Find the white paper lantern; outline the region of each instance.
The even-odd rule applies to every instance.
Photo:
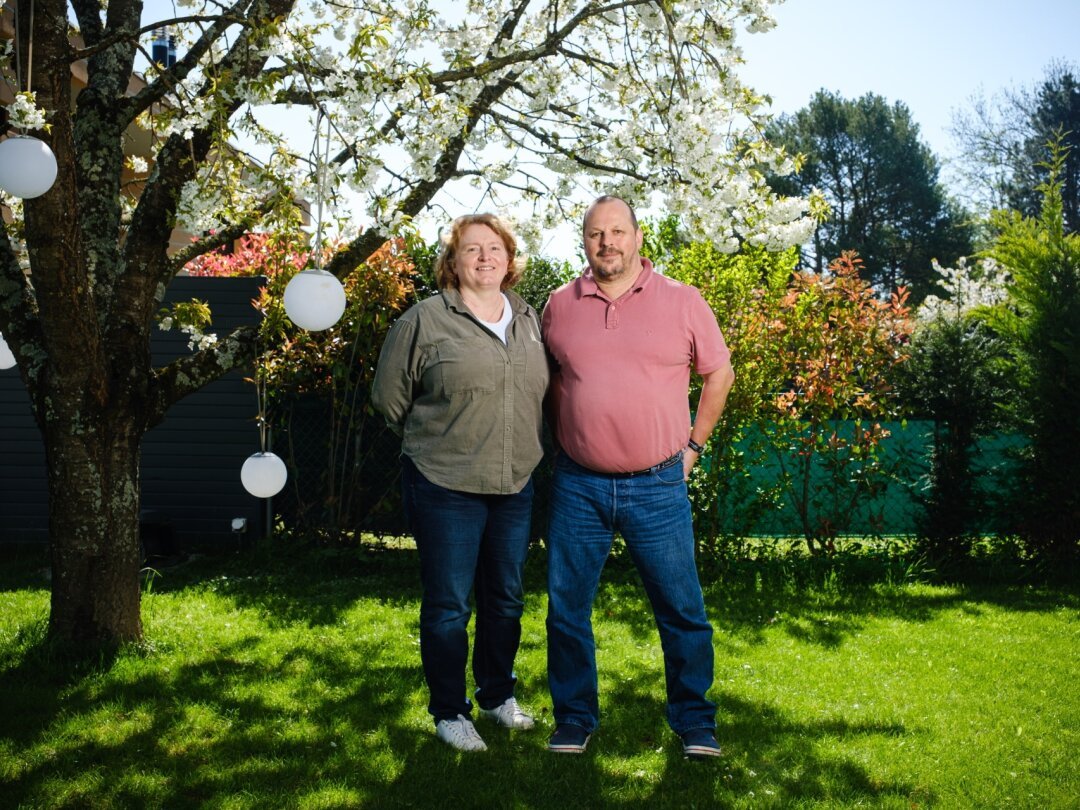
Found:
[[[294,324],[309,331],[322,331],[335,325],[343,315],[346,305],[346,297],[344,287],[336,277],[327,271],[313,269],[300,272],[288,283],[284,293],[284,305],[287,315]]]
[[[16,359],[2,335],[0,335],[0,370],[10,369],[16,365]]]
[[[246,459],[241,470],[241,480],[245,490],[256,497],[263,498],[268,498],[272,497],[282,490],[287,480],[287,468],[282,459],[272,452],[258,452]]]
[[[57,165],[55,157],[50,147],[40,140],[29,136],[19,135],[8,138],[0,143],[0,187],[13,196],[29,199],[37,197],[47,192],[54,184],[57,174]]]

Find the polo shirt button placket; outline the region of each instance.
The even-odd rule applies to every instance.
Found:
[[[607,329],[614,329],[618,328],[619,320],[619,316],[618,305],[613,302],[608,305],[606,313],[606,323],[605,325]]]

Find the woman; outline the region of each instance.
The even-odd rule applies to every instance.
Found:
[[[372,394],[373,404],[402,437],[403,500],[420,557],[423,594],[420,615],[421,656],[437,737],[463,752],[487,749],[472,722],[465,682],[470,589],[475,589],[476,621],[472,663],[479,713],[508,728],[531,729],[534,720],[516,704],[513,665],[519,643],[523,596],[522,575],[529,539],[533,488],[530,476],[541,458],[542,402],[549,379],[537,313],[510,289],[520,278],[524,262],[516,256],[516,240],[506,225],[493,214],[478,214],[456,218],[443,242],[434,272],[441,293],[413,306],[393,325],[381,352]]]

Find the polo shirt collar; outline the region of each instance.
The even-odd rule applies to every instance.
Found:
[[[638,292],[645,288],[649,283],[655,271],[652,262],[647,258],[641,257],[642,269],[629,291]],[[601,291],[596,282],[590,267],[586,267],[580,278],[580,297],[592,295],[601,295]]]

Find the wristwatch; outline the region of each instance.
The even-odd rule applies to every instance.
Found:
[[[704,450],[704,446],[695,442],[692,438],[688,438],[687,447],[700,455]]]

